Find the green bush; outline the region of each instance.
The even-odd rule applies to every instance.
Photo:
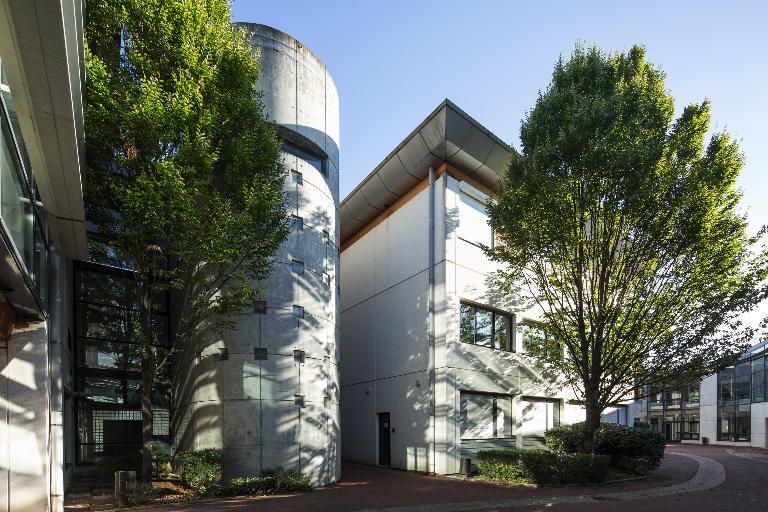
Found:
[[[609,457],[602,455],[567,453],[559,453],[541,449],[522,450],[512,449],[505,450],[492,450],[479,452],[476,463],[482,475],[493,480],[520,483],[532,483],[548,485],[599,482],[604,481],[607,477],[609,465]]]
[[[221,452],[216,449],[205,449],[203,450],[180,452],[177,457],[181,465],[181,478],[184,483],[200,492],[205,492],[212,486],[220,481],[221,477]]]
[[[152,448],[152,467],[153,477],[158,478],[163,477],[167,474],[170,467],[171,459],[171,454],[167,451],[157,448]]]
[[[665,439],[661,433],[645,427],[638,427],[632,428],[617,424],[603,423],[598,427],[594,437],[594,453],[610,456],[611,465],[617,468],[640,473],[658,467],[664,457]],[[560,453],[580,453],[582,449],[584,422],[567,425],[562,424],[547,431],[545,437],[545,444],[550,450]]]
[[[304,492],[312,490],[312,486],[308,477],[296,471],[287,470],[280,468],[271,470],[266,470],[257,476],[237,478],[233,479],[228,482],[217,487],[215,493],[224,496],[248,496],[285,494],[299,492]]]

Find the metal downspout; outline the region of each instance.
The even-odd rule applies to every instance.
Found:
[[[429,166],[429,199],[428,268],[429,290],[428,294],[429,340],[429,355],[428,366],[430,398],[430,422],[429,427],[431,432],[429,442],[429,471],[435,474],[436,466],[436,431],[435,368],[435,274],[434,270],[435,250],[435,214],[434,167]]]

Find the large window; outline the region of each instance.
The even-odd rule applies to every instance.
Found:
[[[513,319],[508,315],[466,303],[460,303],[460,338],[462,342],[475,345],[502,350],[514,350],[512,331]]]
[[[754,361],[743,361],[731,368],[727,368],[718,374],[718,440],[729,441],[751,441],[751,401],[765,400],[765,366],[760,369],[763,359],[762,355]]]
[[[46,279],[48,258],[45,219],[37,192],[36,184],[30,167],[13,100],[1,65],[0,67],[0,214],[6,229],[6,233],[15,247],[22,272],[25,271],[43,308],[47,308],[47,284]]]
[[[461,391],[460,396],[460,430],[462,439],[479,439],[512,438],[512,400],[511,396],[478,393]]]
[[[103,457],[121,454],[138,449],[141,443],[141,425],[140,402],[141,393],[140,348],[137,338],[139,330],[139,305],[131,272],[115,268],[87,263],[77,263],[75,275],[75,327],[77,335],[75,348],[76,370],[77,447],[78,463],[92,463]],[[169,379],[160,375],[153,391],[153,434],[157,440],[169,441]],[[165,355],[168,340],[167,295],[156,298],[153,314],[157,334],[151,348],[157,356]]]

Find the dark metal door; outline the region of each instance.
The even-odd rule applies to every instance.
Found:
[[[378,413],[379,432],[378,436],[379,440],[379,454],[378,461],[379,465],[390,466],[391,462],[391,458],[390,454],[391,450],[390,437],[391,428],[390,421],[390,413]]]

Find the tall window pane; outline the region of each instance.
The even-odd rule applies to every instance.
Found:
[[[460,306],[460,338],[462,342],[471,344],[474,343],[474,327],[475,309],[472,305],[462,304]]]
[[[509,349],[510,328],[509,324],[511,319],[505,316],[496,314],[495,317],[494,340],[494,348],[505,350]]]
[[[735,367],[734,378],[734,387],[735,399],[740,402],[750,401],[750,397],[751,387],[750,382],[751,366],[748,361],[739,364]]]
[[[493,314],[489,311],[477,308],[475,316],[476,325],[475,344],[486,347],[492,347]]]

